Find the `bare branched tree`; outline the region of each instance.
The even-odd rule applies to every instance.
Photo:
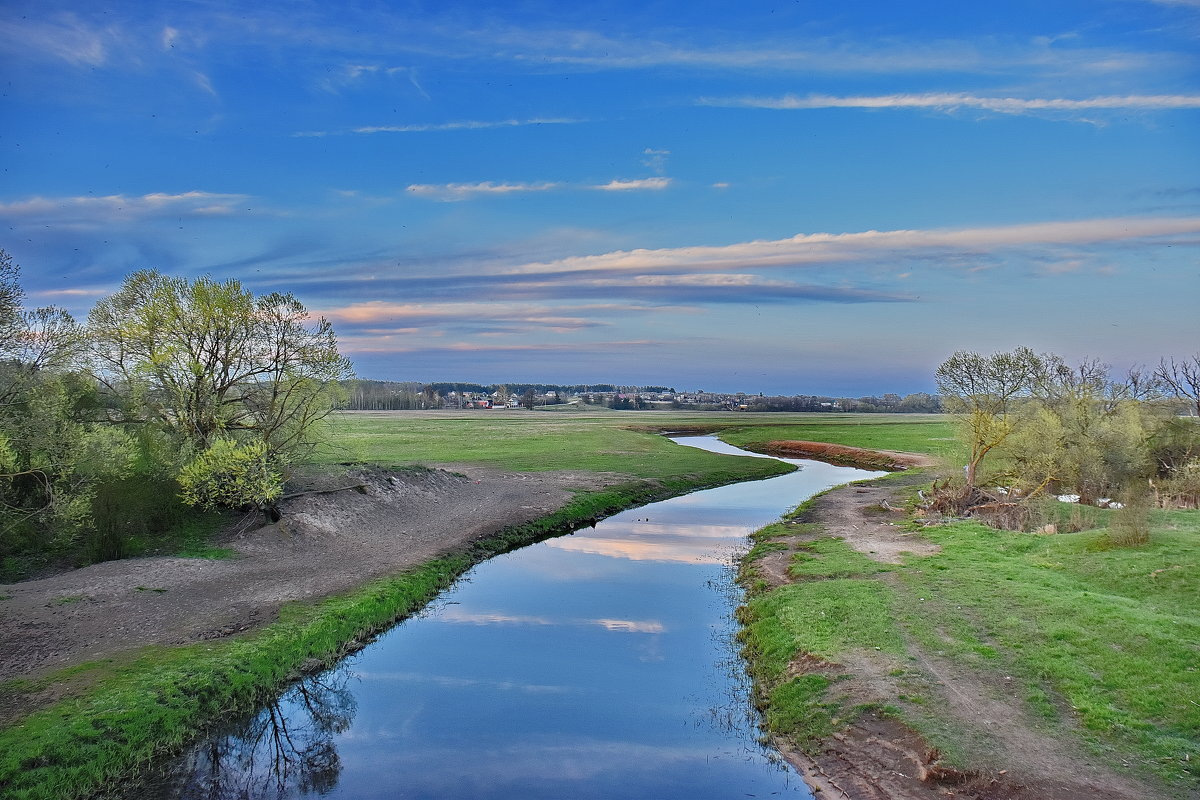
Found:
[[[1189,413],[1200,418],[1200,353],[1177,361],[1173,358],[1161,360],[1154,374],[1169,391],[1189,405]]]

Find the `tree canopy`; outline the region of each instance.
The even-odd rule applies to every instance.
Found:
[[[986,356],[971,351],[957,351],[939,366],[935,375],[937,386],[944,399],[946,410],[958,416],[966,429],[970,452],[966,474],[967,486],[975,486],[979,464],[989,452],[1004,442],[1014,432],[1016,420],[1013,415],[1017,398],[1031,391],[1036,379],[1044,370],[1044,360],[1028,348],[1020,347],[1010,353],[1001,352]]]
[[[118,293],[96,304],[87,322],[95,375],[112,396],[123,401],[121,411],[133,419],[154,420],[198,450],[209,447],[217,435],[234,434],[263,441],[272,460],[289,462],[312,446],[312,426],[335,407],[340,391],[334,382],[351,376],[350,362],[339,354],[333,328],[323,317],[313,321],[303,305],[289,294],[273,293],[256,298],[235,279],[220,283],[204,277],[190,281],[145,269],[129,276]]]
[[[54,552],[92,560],[126,555],[126,542],[183,520],[186,506],[271,508],[281,494],[285,474],[319,442],[319,422],[338,405],[351,370],[326,319],[312,318],[302,304],[289,294],[273,293],[257,297],[235,281],[175,278],[148,269],[130,274],[118,292],[96,304],[84,327],[57,307],[26,309],[17,265],[0,249],[0,580],[22,575],[22,559],[44,559]]]

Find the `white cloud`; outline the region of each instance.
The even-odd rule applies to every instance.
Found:
[[[73,13],[63,13],[49,19],[0,20],[0,49],[27,56],[61,60],[78,67],[98,67],[108,63],[110,52],[124,38],[118,28],[89,25]]]
[[[533,305],[527,302],[510,304],[472,301],[435,303],[400,303],[384,301],[365,301],[338,308],[325,309],[316,313],[332,321],[359,325],[385,322],[396,325],[468,321],[481,319],[509,321],[530,324],[563,327],[596,326],[596,316],[647,310],[646,306],[611,303],[593,303],[577,305]]]
[[[111,288],[97,289],[89,289],[74,288],[70,289],[46,290],[30,293],[34,296],[48,298],[71,297],[94,297],[103,296],[111,293]]]
[[[465,200],[478,195],[503,195],[508,194],[549,191],[559,188],[563,184],[551,182],[531,183],[506,183],[479,182],[473,183],[425,184],[412,184],[407,187],[407,191],[416,196],[427,197],[446,202]]]
[[[799,110],[839,108],[862,109],[881,109],[918,108],[951,111],[962,108],[974,108],[998,113],[1017,114],[1036,112],[1073,112],[1097,110],[1164,110],[1200,108],[1200,95],[1124,95],[1100,96],[1082,99],[991,97],[960,93],[905,93],[871,96],[838,96],[815,94],[805,96],[708,98],[699,98],[698,104],[707,106]]]
[[[599,184],[587,186],[557,182],[494,182],[488,181],[469,183],[425,184],[412,184],[407,187],[407,192],[415,196],[429,198],[444,202],[460,201],[486,195],[500,195],[582,188],[610,192],[660,190],[668,188],[674,180],[666,177],[652,177],[641,179],[623,180],[615,179],[606,184]]]
[[[1166,52],[1140,52],[1107,47],[1065,46],[1060,41],[1071,37],[1048,37],[902,40],[897,38],[865,39],[840,36],[810,37],[764,37],[757,40],[708,45],[696,41],[617,38],[585,30],[550,32],[514,29],[490,32],[502,45],[493,49],[493,57],[506,55],[533,68],[560,65],[597,70],[651,69],[669,67],[695,70],[871,74],[934,73],[1019,74],[1128,77],[1133,72],[1148,74],[1187,64],[1188,56]]]
[[[153,193],[138,196],[116,195],[97,196],[37,197],[0,204],[0,217],[28,222],[32,221],[55,223],[105,223],[127,221],[153,216],[170,215],[199,217],[228,215],[234,213],[237,206],[249,199],[248,195],[195,191],[175,194]]]
[[[606,184],[596,185],[590,188],[603,191],[626,191],[649,190],[660,190],[668,188],[672,182],[672,178],[660,177],[651,177],[651,178],[628,180],[619,180],[615,179]]]
[[[877,259],[896,256],[923,257],[978,255],[1011,248],[1097,245],[1148,239],[1190,239],[1200,232],[1200,218],[1145,218],[1136,217],[1036,223],[981,228],[877,231],[835,234],[827,233],[800,234],[786,239],[752,241],[720,246],[701,246],[651,250],[642,249],[560,259],[555,261],[528,264],[512,269],[511,274],[559,273],[573,271],[641,272],[728,271]]]
[[[352,129],[353,133],[362,134],[423,132],[485,129],[557,124],[573,124],[582,122],[586,120],[567,118],[532,118],[523,120],[515,119],[484,121],[467,120],[442,123],[374,126],[363,126]],[[296,134],[300,135],[313,135],[311,134]]]
[[[651,169],[658,175],[664,175],[667,158],[670,154],[670,150],[647,148],[643,152],[644,157],[642,164]]]
[[[577,124],[588,121],[584,119],[558,117],[494,120],[464,120],[439,123],[418,123],[398,125],[384,125],[360,126],[348,130],[324,131],[298,131],[291,134],[293,138],[316,138],[349,133],[366,135],[384,133],[416,133],[504,128],[543,125]],[[428,96],[416,81],[415,73],[410,73],[412,83],[428,100]]]

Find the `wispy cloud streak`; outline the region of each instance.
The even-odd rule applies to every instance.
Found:
[[[1135,217],[1040,223],[967,229],[870,231],[838,234],[825,233],[801,234],[787,239],[751,241],[731,245],[629,250],[523,265],[512,269],[512,274],[560,273],[593,271],[630,272],[716,271],[795,266],[877,258],[885,255],[958,254],[980,254],[999,249],[1067,245],[1088,245],[1158,238],[1191,237],[1200,232],[1200,217],[1168,218],[1139,218]]]
[[[561,183],[550,182],[532,183],[508,183],[479,182],[473,183],[425,184],[412,184],[407,187],[407,191],[412,195],[431,198],[445,202],[461,201],[479,195],[504,195],[509,194],[550,191],[562,187]]]
[[[906,93],[870,96],[839,96],[815,94],[805,96],[701,98],[696,103],[704,106],[792,110],[805,110],[838,108],[857,109],[928,109],[951,111],[963,108],[971,108],[1006,114],[1021,114],[1037,112],[1075,112],[1101,110],[1131,110],[1154,111],[1200,108],[1200,95],[1126,95],[1100,96],[1080,99],[995,97],[945,92],[941,93]]]
[[[543,118],[492,120],[463,120],[438,123],[418,123],[398,125],[381,125],[361,126],[342,131],[300,131],[291,135],[300,138],[311,137],[318,138],[332,135],[353,134],[406,133],[417,133],[508,128],[531,126],[580,124],[589,120],[563,117],[547,117]]]
[[[500,195],[551,191],[561,189],[586,189],[608,192],[656,191],[670,188],[674,179],[659,176],[639,179],[614,179],[605,184],[587,185],[558,182],[494,182],[488,181],[469,183],[425,184],[412,184],[407,187],[407,192],[412,195],[447,202],[467,200],[477,196]]]
[[[203,217],[232,215],[239,205],[249,199],[249,195],[195,191],[175,194],[158,192],[137,196],[124,195],[48,197],[39,196],[0,204],[0,219],[18,220],[22,222],[112,222],[164,215]]]
[[[656,190],[667,189],[671,184],[673,179],[665,177],[652,177],[643,179],[621,180],[615,179],[606,184],[596,185],[591,188],[602,191],[623,191]]]

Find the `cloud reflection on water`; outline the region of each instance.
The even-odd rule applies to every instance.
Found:
[[[626,560],[671,562],[691,564],[728,564],[732,552],[745,544],[746,526],[701,525],[684,527],[666,524],[638,523],[628,528],[608,529],[603,536],[591,532],[581,535],[550,540],[545,543],[547,547],[566,551],[587,553]]]
[[[509,614],[489,611],[471,612],[457,606],[447,606],[436,615],[436,621],[452,624],[487,625],[507,624],[544,626],[561,625],[600,626],[610,631],[621,632],[658,634],[667,631],[666,626],[659,620],[638,620],[611,618],[571,618],[558,620],[543,616]]]
[[[385,671],[375,671],[355,669],[351,675],[361,681],[370,682],[424,683],[453,689],[482,688],[490,690],[513,691],[535,694],[565,694],[579,691],[578,687],[471,678],[415,672]],[[379,735],[378,731],[373,731],[369,735]]]

